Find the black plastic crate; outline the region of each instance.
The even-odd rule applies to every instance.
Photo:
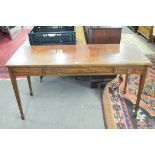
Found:
[[[35,26],[32,30],[28,35],[29,35],[29,39],[30,45],[49,45],[66,44],[76,44],[76,35],[74,26]]]

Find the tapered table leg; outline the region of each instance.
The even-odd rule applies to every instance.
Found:
[[[141,96],[143,89],[146,77],[147,71],[147,67],[146,67],[144,72],[141,74],[139,86],[138,91],[137,99],[135,109],[133,112],[134,116],[138,115],[137,114],[137,110],[138,112],[140,102]]]
[[[123,94],[126,94],[126,90],[128,81],[128,74],[126,74],[125,83],[123,91]]]
[[[40,82],[42,82],[44,76],[40,76]]]
[[[30,92],[30,95],[33,96],[33,94],[31,82],[30,76],[27,76],[28,83]]]
[[[19,92],[17,83],[16,76],[15,76],[12,74],[10,69],[9,68],[9,72],[12,84],[16,98],[19,109],[21,116],[22,120],[25,120],[25,117],[23,111],[21,102]]]

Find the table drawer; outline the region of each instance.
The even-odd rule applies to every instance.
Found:
[[[36,68],[34,67],[30,68],[26,67],[28,68],[13,68],[12,70],[14,74],[18,74],[27,75],[38,75],[42,74],[42,68]]]
[[[42,68],[31,68],[29,71],[29,73],[33,75],[37,75],[42,74]]]
[[[139,74],[143,73],[144,69],[143,67],[115,67],[114,72],[116,74]]]
[[[12,71],[14,73],[29,73],[29,68],[13,68]]]
[[[113,67],[77,67],[71,68],[65,67],[67,68],[62,68],[61,71],[62,74],[87,74],[102,73],[113,73]]]
[[[92,73],[113,73],[113,67],[89,67],[89,71]]]
[[[47,74],[51,75],[55,75],[60,73],[61,71],[61,69],[57,67],[53,68],[52,68],[48,67],[50,68],[45,68],[43,69],[43,73],[49,75]]]
[[[90,72],[88,67],[77,67],[71,68],[67,67],[65,68],[61,68],[61,73],[64,74],[82,74],[89,73]]]

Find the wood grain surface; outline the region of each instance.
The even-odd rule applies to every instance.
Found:
[[[16,66],[20,67],[20,66],[24,67],[24,66],[28,67],[28,66],[32,67],[45,66],[77,66],[118,66],[125,65],[129,66],[140,65],[151,65],[151,63],[146,56],[142,53],[140,51],[137,47],[133,45],[107,44],[90,44],[88,45],[73,45],[41,46],[30,46],[22,47],[12,56],[8,62],[7,61],[6,67]]]

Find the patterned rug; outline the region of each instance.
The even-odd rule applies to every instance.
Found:
[[[155,71],[153,69],[149,68],[147,74],[144,86],[143,92],[141,97],[140,106],[140,107],[144,109],[153,117],[155,117]],[[140,76],[138,75],[130,75],[128,79],[127,92],[127,93],[123,95],[123,97],[128,98],[134,105],[136,102],[138,89]],[[124,84],[125,79],[121,84],[120,89],[123,90]]]
[[[103,94],[103,112],[105,124],[105,127],[109,129],[127,129],[133,128],[133,123],[131,121],[129,113],[127,110],[126,105],[125,107],[124,101],[120,94],[119,89],[119,88],[121,81],[118,75],[116,78],[109,82],[107,84],[104,89]]]
[[[2,38],[1,37],[0,44],[0,78],[6,78],[10,77],[8,75],[7,69],[4,66],[9,59],[17,50],[24,42],[26,38],[28,33],[30,30],[26,28],[24,28],[20,33],[14,40],[10,40],[7,36]]]
[[[153,65],[151,67],[154,71],[155,69],[155,54],[148,54],[150,55],[146,55],[150,61],[151,61]]]
[[[137,116],[136,118],[132,116],[133,103],[129,100],[125,98],[124,97],[121,93],[121,90],[119,90],[120,85],[122,85],[122,80],[118,79],[120,78],[118,77],[108,83],[104,89],[103,94],[103,113],[104,117],[105,127],[109,129],[151,129],[149,128],[154,129],[155,127],[155,117],[153,117],[143,108],[139,108],[138,113],[137,111]]]

